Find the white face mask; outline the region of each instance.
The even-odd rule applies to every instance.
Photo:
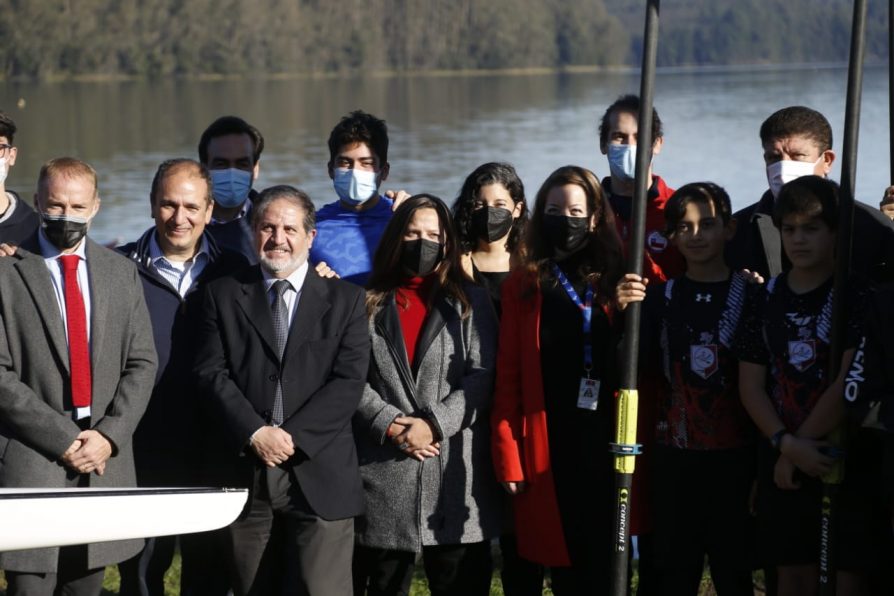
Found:
[[[7,158],[0,159],[0,184],[4,183],[7,177],[8,173],[8,167],[7,160]]]
[[[803,176],[813,175],[817,166],[822,159],[822,155],[814,162],[809,162],[789,160],[781,160],[768,165],[766,169],[768,182],[775,200],[778,196],[783,185],[791,181]]]

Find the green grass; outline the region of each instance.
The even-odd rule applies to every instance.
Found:
[[[173,565],[165,575],[165,596],[179,596],[180,568],[180,557],[178,552],[175,556]],[[112,566],[106,569],[103,594],[118,594],[120,578],[116,567]],[[430,596],[422,567],[418,566],[415,572],[410,594],[414,596]],[[706,569],[698,596],[716,596],[716,592]],[[499,577],[499,569],[496,569],[492,581],[490,595],[495,596],[504,596]],[[762,573],[758,572],[755,576],[755,596],[764,594]],[[5,596],[6,583],[0,570],[0,596]],[[552,592],[547,585],[542,593],[546,596],[552,596]],[[633,586],[637,585],[636,569],[634,564],[634,571]]]

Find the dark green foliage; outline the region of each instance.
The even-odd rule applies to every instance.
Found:
[[[645,0],[293,0],[0,0],[0,78],[47,78],[77,76],[114,76],[324,74],[451,69],[487,69],[630,65],[639,65]],[[663,0],[659,65],[684,65],[846,61],[849,42],[851,0]],[[886,55],[887,2],[870,0],[867,59],[878,59]]]
[[[842,62],[848,61],[853,0],[662,0],[658,63],[663,66],[716,65],[789,63]],[[630,51],[624,59],[637,65],[641,60],[642,32],[646,1],[605,0],[606,9],[618,18],[630,32]],[[869,0],[867,24],[867,61],[881,61],[887,58],[887,3],[883,0]]]

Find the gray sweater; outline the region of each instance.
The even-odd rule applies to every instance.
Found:
[[[420,334],[415,358],[418,371],[408,365],[397,308],[392,295],[370,319],[372,354],[367,384],[354,423],[361,472],[366,496],[366,516],[357,523],[357,542],[363,546],[419,552],[422,546],[470,543],[487,540],[499,534],[501,520],[499,487],[494,477],[490,453],[489,412],[492,400],[497,338],[497,320],[487,293],[479,287],[465,287],[473,310],[468,318],[461,319],[461,305],[443,297],[435,301]],[[440,456],[419,461],[403,454],[386,438],[386,431],[396,416],[418,415],[424,411],[441,437]]]

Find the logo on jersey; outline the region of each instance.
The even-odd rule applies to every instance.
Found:
[[[809,368],[816,360],[816,340],[812,339],[803,339],[795,341],[788,341],[789,363],[800,372],[802,372]]]
[[[708,293],[705,294],[697,293],[696,294],[695,302],[705,302],[710,303],[712,300],[712,294]]]
[[[647,244],[650,250],[650,251],[660,253],[664,251],[668,246],[668,241],[659,231],[652,231],[647,238]]]
[[[706,380],[719,369],[718,358],[718,348],[714,343],[709,345],[690,345],[690,367],[693,372],[702,378]]]

